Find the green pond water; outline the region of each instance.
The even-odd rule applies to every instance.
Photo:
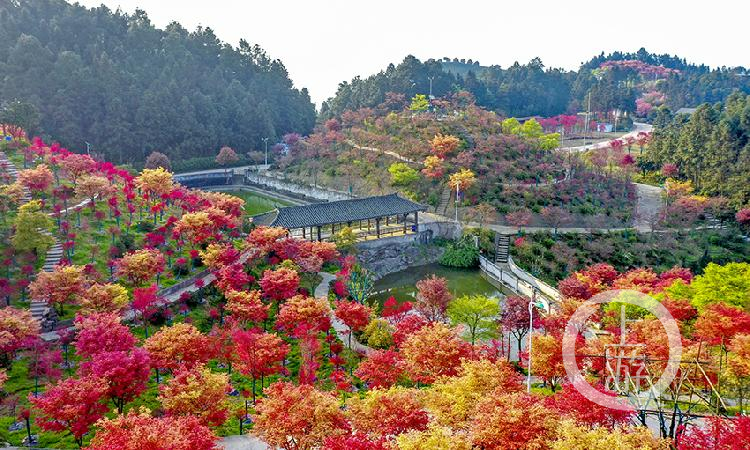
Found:
[[[289,204],[283,201],[260,195],[253,192],[242,190],[226,190],[221,192],[224,192],[241,198],[246,201],[244,209],[246,215],[250,216],[271,211],[278,207],[284,206],[288,206]]]
[[[454,297],[459,297],[465,295],[485,295],[491,297],[502,298],[509,293],[496,287],[487,280],[478,269],[458,269],[446,267],[436,264],[407,268],[406,270],[387,275],[376,282],[370,299],[381,304],[392,294],[398,302],[414,301],[416,293],[415,283],[433,274],[447,279],[449,288]]]

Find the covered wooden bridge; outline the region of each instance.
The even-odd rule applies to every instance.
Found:
[[[397,194],[387,195],[279,208],[270,225],[287,228],[292,236],[313,240],[327,240],[345,227],[351,228],[358,240],[369,240],[389,236],[411,234],[417,231],[419,220],[419,212],[427,210],[425,206],[401,197]]]

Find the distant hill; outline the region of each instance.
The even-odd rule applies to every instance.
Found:
[[[449,73],[465,78],[471,72],[478,76],[489,70],[489,67],[481,66],[478,61],[468,62],[466,60],[460,61],[456,58],[452,60],[445,58],[441,62],[443,70]]]
[[[423,62],[410,55],[397,65],[391,64],[383,71],[365,78],[358,77],[349,82],[341,82],[336,95],[323,104],[322,113],[329,117],[340,115],[343,111],[378,105],[385,101],[388,91],[409,96],[429,92],[429,79],[433,78],[433,95],[443,96],[457,90],[469,91],[476,99],[477,104],[507,116],[549,116],[586,109],[590,98],[592,110],[607,115],[614,111],[626,112],[646,117],[663,105],[675,110],[681,107],[692,107],[705,102],[722,101],[735,91],[750,92],[750,78],[744,68],[713,68],[703,65],[696,65],[676,56],[652,54],[643,49],[633,53],[615,52],[608,55],[603,53],[586,62],[576,71],[545,67],[540,59],[536,58],[525,64],[516,63],[506,68],[498,66],[484,66],[475,61],[453,58],[430,59]]]
[[[229,145],[239,153],[261,148],[263,137],[276,139],[289,132],[307,133],[312,130],[316,113],[307,91],[294,88],[282,61],[271,59],[261,48],[242,41],[238,49],[218,40],[210,28],[199,28],[192,32],[173,22],[163,30],[155,28],[144,11],[138,10],[131,15],[101,7],[90,9],[60,0],[0,1],[0,102],[5,103],[5,116],[21,116],[23,124],[33,133],[42,133],[72,149],[85,149],[88,141],[92,150],[117,163],[143,161],[151,151],[158,150],[175,159],[214,155],[221,146]]]

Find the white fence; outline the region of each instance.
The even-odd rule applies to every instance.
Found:
[[[532,297],[535,290],[545,296],[552,302],[558,302],[562,296],[558,291],[542,281],[537,279],[514,264],[509,257],[508,270],[503,267],[495,264],[483,256],[480,256],[480,267],[483,272],[490,277],[506,286],[517,294]]]

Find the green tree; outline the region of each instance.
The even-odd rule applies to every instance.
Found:
[[[33,200],[20,207],[14,222],[15,229],[15,233],[12,239],[12,243],[15,249],[19,251],[35,251],[37,255],[43,254],[54,242],[53,238],[47,232],[52,224],[51,220],[48,215],[41,210],[41,201],[37,200]]]
[[[429,110],[429,102],[426,95],[421,94],[416,94],[412,99],[409,109],[416,112],[423,112]]]
[[[373,319],[365,328],[363,331],[363,336],[369,346],[376,348],[384,349],[390,347],[393,343],[393,328],[385,319]]]
[[[410,186],[419,180],[420,176],[418,171],[409,167],[406,163],[398,162],[390,165],[388,169],[391,176],[391,184],[394,186],[399,186],[406,187]]]
[[[502,132],[505,134],[520,134],[521,125],[517,119],[513,117],[502,120],[501,124]]]
[[[0,107],[0,123],[15,125],[21,128],[27,132],[29,136],[36,132],[39,124],[39,114],[37,108],[32,104],[16,100],[3,103]]]
[[[521,126],[519,131],[522,136],[529,138],[540,138],[543,134],[543,129],[541,125],[534,119],[529,119],[524,122]]]
[[[540,144],[542,149],[547,150],[552,150],[556,148],[560,145],[560,133],[551,133],[543,135],[539,138],[540,140]]]
[[[720,301],[743,309],[750,313],[750,263],[731,263],[721,266],[710,262],[704,270],[703,274],[695,278],[690,285],[690,292],[692,296],[692,302],[696,307],[701,308],[709,304]]]
[[[497,319],[500,313],[499,302],[497,298],[492,298],[481,295],[467,295],[454,299],[449,305],[447,311],[448,316],[454,325],[465,325],[472,344],[478,339],[487,339],[497,336]]]
[[[352,228],[347,226],[343,228],[334,235],[333,241],[336,245],[337,249],[344,252],[348,252],[352,251],[355,247],[356,242],[357,238],[352,229]]]

